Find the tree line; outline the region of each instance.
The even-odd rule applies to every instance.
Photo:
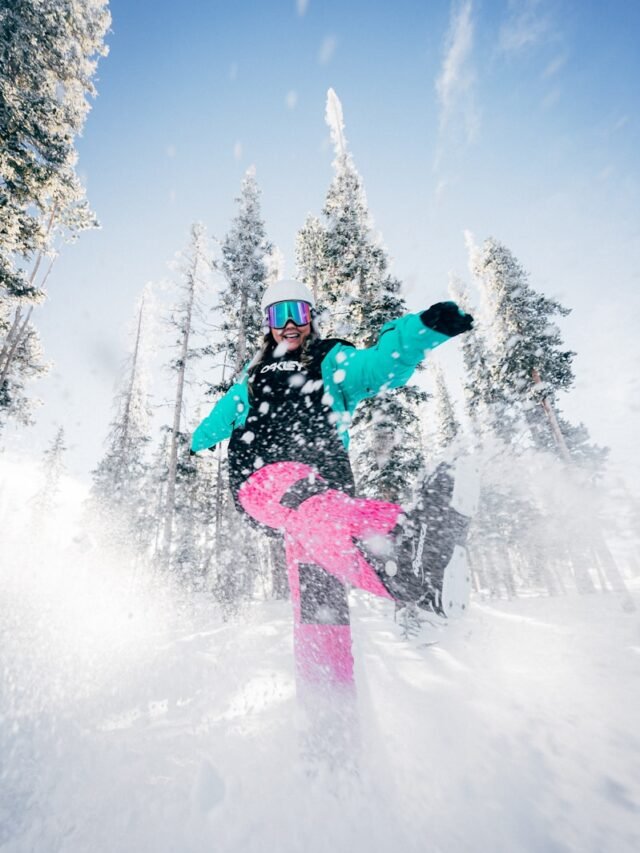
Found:
[[[480,300],[474,304],[469,285],[452,277],[451,297],[478,318],[475,330],[461,341],[464,372],[461,392],[453,395],[436,363],[430,367],[434,392],[430,396],[416,383],[363,403],[354,417],[352,458],[360,493],[395,501],[409,502],[416,479],[445,456],[473,451],[483,463],[481,509],[472,529],[469,547],[476,591],[489,597],[613,588],[625,596],[625,579],[608,544],[612,520],[604,518],[601,495],[608,451],[593,444],[584,424],[572,424],[561,412],[561,399],[574,385],[573,353],[565,347],[558,321],[570,312],[557,301],[534,289],[525,270],[507,247],[491,237],[478,246],[468,237],[471,283]],[[268,239],[255,169],[244,176],[234,218],[216,253],[203,225],[195,224],[173,276],[175,297],[164,326],[170,345],[166,369],[172,394],[169,418],[158,437],[154,436],[147,357],[153,297],[147,288],[139,301],[129,359],[118,389],[104,454],[94,470],[88,517],[102,519],[94,534],[104,547],[125,548],[132,559],[191,587],[208,589],[226,609],[257,593],[287,595],[280,541],[260,537],[236,511],[227,490],[225,448],[197,460],[189,456],[190,431],[251,357],[261,342],[260,297],[269,281],[280,276],[281,255]],[[45,299],[47,281],[61,244],[97,224],[75,170],[77,154],[73,145],[89,111],[97,60],[107,52],[104,41],[110,21],[106,0],[0,0],[0,427],[10,419],[26,425],[34,419],[28,384],[47,370],[32,313]],[[325,113],[334,146],[333,176],[320,214],[307,217],[296,238],[296,276],[310,286],[318,303],[324,335],[347,338],[360,347],[373,344],[382,325],[407,311],[400,280],[391,273],[388,254],[374,235],[363,182],[348,148],[340,100],[330,89]],[[59,431],[45,459],[46,481],[35,505],[48,512],[60,475],[65,436]]]

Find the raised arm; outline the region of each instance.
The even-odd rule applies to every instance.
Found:
[[[427,352],[447,341],[451,337],[469,330],[473,323],[473,318],[464,312],[453,302],[443,302],[435,305],[419,314],[411,314],[385,324],[375,345],[366,349],[359,349],[338,345],[328,354],[327,376],[331,393],[341,394],[347,410],[352,411],[360,400],[373,396],[383,389],[400,387],[410,379],[416,367],[424,358]]]

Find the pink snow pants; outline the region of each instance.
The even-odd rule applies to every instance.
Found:
[[[305,683],[327,683],[348,685],[353,683],[353,664],[349,618],[344,582],[385,598],[392,598],[376,573],[355,545],[353,541],[385,537],[395,526],[402,511],[400,506],[380,501],[351,497],[342,492],[330,489],[306,498],[295,510],[280,503],[290,488],[301,481],[323,481],[310,466],[296,462],[279,462],[264,466],[249,477],[238,492],[239,501],[246,512],[260,523],[284,531],[288,574],[294,611],[294,645],[298,677]]]

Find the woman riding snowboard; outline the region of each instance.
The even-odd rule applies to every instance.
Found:
[[[354,497],[354,482],[347,450],[351,415],[359,402],[385,389],[404,386],[428,351],[472,328],[473,318],[452,302],[440,302],[418,314],[409,314],[385,325],[375,346],[361,350],[342,340],[321,338],[315,321],[315,304],[310,289],[300,282],[284,280],[268,286],[262,300],[265,334],[262,349],[193,433],[192,452],[211,448],[224,439],[230,438],[228,453],[230,484],[237,506],[261,524],[284,532],[286,542],[294,544],[308,559],[340,580],[400,602],[411,602],[444,616],[466,607],[469,592],[466,565],[462,555],[471,507],[452,466],[440,465],[433,476],[422,483],[416,508],[408,512],[395,503]]]
[[[284,532],[290,583],[298,623],[348,625],[345,596],[340,594],[343,582],[402,603],[411,603],[444,617],[462,612],[467,606],[470,589],[464,547],[474,497],[465,492],[459,470],[465,460],[450,466],[443,464],[421,486],[416,507],[408,511],[398,504],[356,497],[348,450],[350,417],[361,400],[406,383],[429,350],[472,328],[473,318],[452,302],[437,303],[421,313],[411,314],[385,324],[374,347],[359,350],[345,340],[321,338],[317,328],[313,295],[303,283],[283,279],[267,287],[262,302],[265,335],[261,350],[192,435],[192,453],[211,448],[229,437],[228,458],[231,488],[237,507],[261,525]],[[327,585],[318,581],[318,575],[329,576]]]

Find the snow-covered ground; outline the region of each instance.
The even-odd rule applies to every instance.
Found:
[[[427,626],[415,640],[403,640],[389,604],[358,595],[352,601],[360,726],[357,769],[312,765],[300,756],[301,712],[296,709],[289,607],[285,601],[247,605],[239,620],[226,623],[205,597],[178,606],[159,584],[149,584],[123,564],[106,571],[93,550],[74,547],[49,553],[4,551],[0,577],[0,850],[15,853],[101,853],[205,853],[384,851],[566,851],[623,853],[640,850],[640,622],[638,613],[625,613],[614,594],[475,603],[468,617],[443,629]]]

